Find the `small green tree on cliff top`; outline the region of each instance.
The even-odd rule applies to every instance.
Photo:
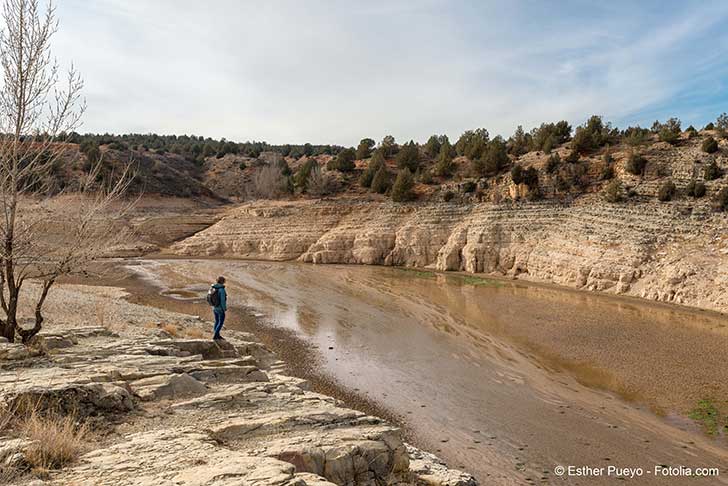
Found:
[[[403,202],[413,200],[415,195],[413,191],[414,185],[414,178],[411,172],[406,167],[405,169],[400,170],[393,186],[392,187],[392,199],[396,202]]]

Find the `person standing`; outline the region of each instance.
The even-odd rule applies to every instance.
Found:
[[[219,276],[215,284],[211,285],[207,295],[207,301],[209,305],[213,307],[214,320],[213,337],[214,340],[219,340],[223,339],[220,333],[223,327],[227,308],[227,298],[225,286],[225,279],[223,276]]]

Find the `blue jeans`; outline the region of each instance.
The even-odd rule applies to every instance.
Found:
[[[214,334],[213,339],[219,339],[221,330],[222,330],[225,318],[225,311],[221,309],[215,308],[213,310],[215,319],[214,326]]]

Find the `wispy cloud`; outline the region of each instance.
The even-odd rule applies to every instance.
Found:
[[[86,77],[89,108],[85,127],[88,131],[195,133],[238,140],[263,139],[275,143],[308,141],[353,144],[366,135],[378,139],[389,132],[399,139],[423,139],[432,133],[446,133],[454,138],[465,129],[484,126],[493,133],[510,134],[518,123],[530,127],[544,121],[565,118],[576,124],[594,112],[621,124],[647,123],[656,117],[680,115],[689,123],[702,123],[727,110],[728,32],[728,4],[724,2],[611,2],[607,5],[581,1],[552,2],[384,1],[286,1],[264,2],[165,0],[150,2],[139,0],[59,0],[61,27],[56,48],[62,62],[73,60]]]

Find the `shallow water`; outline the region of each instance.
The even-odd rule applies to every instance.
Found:
[[[687,478],[655,478],[653,470],[656,465],[721,467],[720,477],[694,479],[691,484],[728,484],[728,451],[724,438],[709,439],[678,412],[709,393],[725,398],[726,372],[723,355],[728,343],[726,317],[554,288],[380,267],[225,261],[163,260],[143,263],[143,272],[163,285],[165,295],[182,299],[200,298],[215,275],[227,275],[230,302],[255,308],[274,325],[290,329],[320,351],[325,372],[346,387],[366,395],[398,415],[419,440],[450,463],[475,473],[484,484],[560,483],[569,484],[610,484],[618,480],[615,476],[554,478],[556,465],[642,467],[644,475],[634,481],[640,484],[681,484]]]

